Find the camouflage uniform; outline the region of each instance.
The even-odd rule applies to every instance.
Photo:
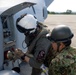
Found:
[[[57,56],[52,60],[50,65],[49,68],[49,75],[76,75],[76,49],[71,47],[69,47],[64,49],[58,54],[57,55]]]

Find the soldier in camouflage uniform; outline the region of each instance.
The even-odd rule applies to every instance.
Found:
[[[49,68],[49,75],[76,75],[76,49],[70,46],[71,44],[71,40],[73,36],[73,34],[70,29],[70,28],[64,25],[60,25],[56,27],[55,27],[52,32],[51,35],[51,39],[53,40],[52,45],[53,48],[52,53],[54,57],[51,62]]]

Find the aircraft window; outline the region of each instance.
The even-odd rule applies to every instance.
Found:
[[[1,17],[2,21],[3,29],[8,28],[7,25],[7,17]]]

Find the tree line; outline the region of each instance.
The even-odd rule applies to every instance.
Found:
[[[76,14],[76,12],[72,12],[72,10],[68,10],[70,9],[66,10],[66,12],[53,12],[55,11],[49,12],[48,10],[48,14]]]

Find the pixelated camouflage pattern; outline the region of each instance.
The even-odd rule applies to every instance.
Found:
[[[52,46],[50,44],[50,49],[49,49],[44,62],[45,66],[49,67],[51,61],[55,56],[56,55],[53,51]]]
[[[70,47],[63,49],[51,62],[49,68],[49,75],[76,75],[76,49],[71,47]]]

